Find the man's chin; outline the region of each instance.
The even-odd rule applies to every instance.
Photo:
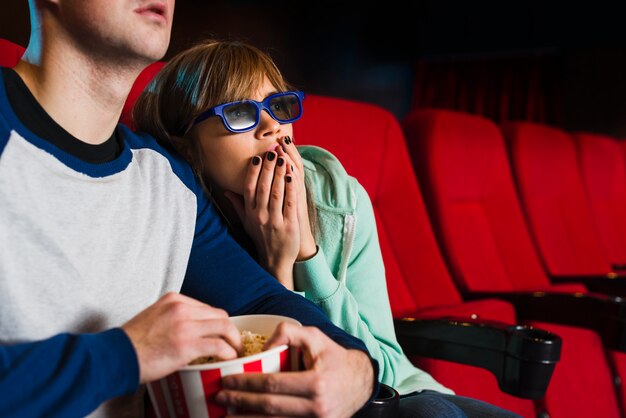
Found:
[[[169,36],[167,39],[162,41],[156,42],[151,42],[145,43],[138,49],[137,53],[143,56],[151,62],[157,61],[162,59],[165,55],[167,51],[169,44]]]

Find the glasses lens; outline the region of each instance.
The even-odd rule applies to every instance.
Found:
[[[278,121],[287,122],[296,119],[300,116],[301,110],[300,103],[297,95],[292,93],[271,98],[269,104],[270,109],[273,115]]]
[[[235,130],[241,130],[250,129],[255,126],[257,118],[257,108],[251,103],[242,103],[234,104],[223,109],[223,115],[228,125]]]

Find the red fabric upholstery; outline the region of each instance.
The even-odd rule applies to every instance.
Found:
[[[303,118],[294,125],[294,137],[296,144],[313,144],[329,150],[340,159],[348,172],[357,178],[370,195],[377,219],[378,232],[386,268],[388,291],[394,316],[441,317],[448,316],[477,317],[515,323],[515,318],[511,305],[493,300],[468,303],[463,303],[453,284],[437,246],[411,165],[403,136],[397,120],[388,112],[378,107],[351,101],[310,95],[305,101]],[[515,411],[526,417],[535,416],[532,402],[512,397],[501,392],[494,377],[487,371],[453,363],[422,358],[413,360],[459,394],[479,398]]]
[[[7,40],[0,39],[0,67],[9,67],[11,68],[15,66],[21,58],[25,50],[25,48],[21,46]]]
[[[156,62],[149,65],[140,73],[132,87],[123,108],[120,122],[132,128],[133,127],[132,118],[132,108],[137,99],[148,83],[149,83],[165,64],[164,62]]]
[[[613,138],[594,134],[580,133],[573,135],[576,141],[579,161],[586,193],[597,232],[604,249],[608,255],[611,263],[616,264],[626,264],[626,217],[623,212],[626,207],[626,155],[622,150],[622,144]]]
[[[608,255],[600,243],[584,188],[576,153],[576,146],[571,136],[560,130],[542,125],[518,122],[503,125],[503,131],[509,146],[512,170],[516,179],[522,205],[539,252],[549,273],[556,275],[584,275],[605,274],[611,271]]]
[[[355,176],[369,193],[377,217],[380,239],[384,254],[388,280],[404,289],[394,295],[395,286],[391,288],[395,316],[433,307],[453,305],[461,302],[461,298],[448,276],[431,231],[420,192],[414,177],[399,125],[394,117],[378,107],[344,100],[309,95],[305,101],[303,118],[294,125],[294,139],[297,144],[312,144],[325,148],[337,156],[351,175]],[[409,214],[413,217],[409,222],[404,215]],[[413,303],[407,303],[407,291]],[[417,273],[427,271],[428,275]],[[401,281],[407,284],[400,286]]]
[[[406,131],[415,167],[421,180],[427,203],[436,220],[435,227],[455,278],[464,289],[472,291],[555,290],[549,282],[537,255],[520,208],[501,135],[496,125],[484,118],[451,111],[424,110],[411,113],[405,120],[403,125]],[[578,286],[575,290],[584,291],[584,287]]]
[[[502,136],[496,125],[485,118],[450,111],[422,110],[413,112],[402,122],[411,154],[430,212],[433,226],[439,237],[445,257],[461,286],[471,291],[543,290],[560,291],[586,291],[582,285],[552,286],[546,276],[527,229],[516,193]],[[588,330],[546,323],[531,323],[535,326],[553,331],[563,338],[563,355],[557,366],[544,400],[538,404],[546,408],[551,417],[589,416],[589,411],[604,416],[619,417],[618,405],[609,366],[599,336]]]

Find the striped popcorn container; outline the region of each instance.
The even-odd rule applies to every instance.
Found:
[[[231,374],[259,372],[266,373],[297,370],[299,362],[297,349],[290,349],[286,344],[253,355],[225,361],[187,366],[161,379],[148,383],[147,387],[152,405],[158,418],[213,418],[222,417],[235,412],[215,403],[213,399],[216,393],[222,389],[221,378]],[[275,315],[244,315],[230,318],[240,331],[248,331],[270,337],[280,322],[301,323],[291,318]]]

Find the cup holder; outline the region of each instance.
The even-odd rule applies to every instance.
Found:
[[[381,383],[379,389],[378,395],[365,407],[358,412],[353,418],[393,418],[399,416],[399,394],[395,389],[387,385]]]
[[[539,329],[529,325],[515,325],[507,327],[507,328],[512,335],[518,336],[522,338],[528,338],[538,340],[543,340],[552,341],[559,338],[557,335],[551,332],[547,331],[543,329]]]
[[[521,398],[534,399],[539,399],[544,397],[555,367],[560,358],[562,340],[558,335],[542,329],[538,329],[528,325],[507,326],[506,333],[507,340],[499,382],[500,388],[505,392]]]
[[[509,354],[521,359],[529,361],[550,362],[556,362],[560,359],[561,343],[561,338],[557,335],[551,332],[541,329],[535,328],[529,325],[516,325],[507,327],[508,334],[507,351]]]

